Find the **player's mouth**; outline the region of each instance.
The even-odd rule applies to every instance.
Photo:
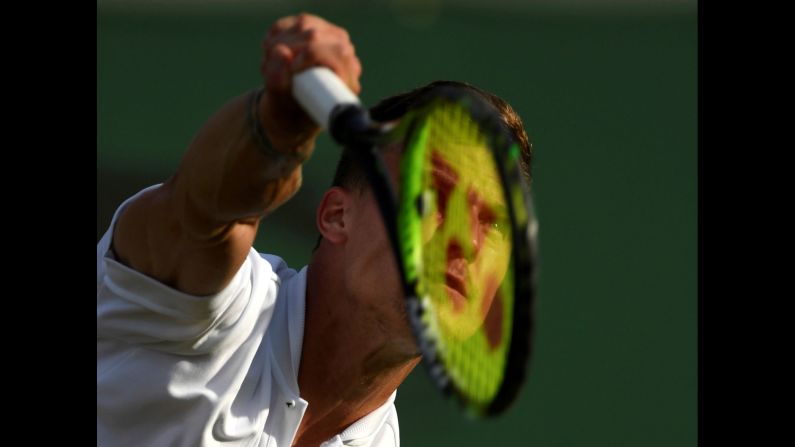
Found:
[[[447,271],[445,275],[445,282],[448,287],[456,291],[465,297],[466,295],[466,288],[465,273],[458,271],[460,269],[453,269],[451,265]]]
[[[445,283],[448,297],[452,302],[454,312],[463,311],[466,303],[467,291],[466,280],[468,272],[468,265],[466,261],[463,257],[463,252],[459,244],[453,242],[448,245],[448,252],[445,275]]]
[[[466,278],[468,267],[463,248],[456,240],[452,240],[447,244],[445,282],[447,286],[466,297]]]

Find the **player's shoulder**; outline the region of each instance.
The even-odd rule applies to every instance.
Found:
[[[289,266],[283,258],[275,254],[261,253],[257,253],[257,256],[263,261],[269,265],[272,271],[280,280],[284,281],[289,279],[296,275],[297,271]]]

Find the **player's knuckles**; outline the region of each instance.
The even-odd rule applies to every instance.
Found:
[[[314,44],[323,40],[323,36],[317,28],[312,28],[304,30],[301,34],[302,40],[308,44]]]
[[[265,50],[266,55],[273,51],[277,46],[284,46],[288,48],[295,54],[305,52],[307,47],[322,45],[323,39],[321,35],[315,30],[308,30],[300,33],[288,33],[271,39],[267,42]]]
[[[283,44],[277,44],[272,50],[269,55],[264,61],[262,71],[267,83],[274,88],[285,84],[285,79],[289,74],[289,68],[294,58],[294,54],[290,48]]]
[[[299,38],[302,33],[312,28],[307,19],[299,16],[293,16],[278,20],[269,31],[263,40],[263,47],[271,46],[278,42],[293,41]]]
[[[328,59],[332,58],[341,60],[347,63],[356,58],[355,49],[350,42],[343,42],[337,39],[318,39],[310,43],[306,50],[308,58],[317,59]]]
[[[311,43],[301,50],[300,57],[301,64],[308,64],[313,65],[320,64],[327,58],[326,56],[327,50],[322,42],[318,41]]]
[[[353,45],[349,42],[338,42],[334,45],[334,49],[341,58],[348,59],[355,57],[355,49]]]
[[[266,54],[272,51],[276,46],[281,45],[290,45],[291,42],[295,40],[295,36],[290,36],[287,32],[276,36],[272,36],[266,39],[263,44]]]
[[[298,72],[313,65],[313,59],[307,59],[307,53],[302,51],[295,56],[292,61],[290,68],[293,73]]]
[[[299,19],[299,16],[293,15],[295,16],[288,16],[278,19],[271,27],[268,34],[277,34],[286,30],[293,27]]]
[[[295,21],[294,27],[300,31],[305,31],[309,29],[324,27],[328,27],[328,22],[321,18],[317,16],[305,12],[297,15]]]
[[[266,55],[265,59],[268,66],[275,69],[280,69],[285,67],[290,61],[294,54],[290,47],[282,43],[274,45]]]
[[[351,42],[350,35],[347,30],[343,29],[345,28],[334,27],[333,29],[338,39],[344,42]]]
[[[286,33],[293,33],[306,31],[310,29],[327,29],[334,26],[321,17],[304,12],[298,14],[281,18],[274,23],[268,32],[267,37],[271,37]]]
[[[358,74],[361,70],[361,65],[355,51],[355,48],[352,44],[339,42],[334,44],[332,50],[335,58],[339,59],[341,63],[345,68],[345,71],[358,76]]]
[[[307,13],[303,12],[295,16],[295,27],[302,31],[306,29],[309,25],[311,20],[311,15]]]

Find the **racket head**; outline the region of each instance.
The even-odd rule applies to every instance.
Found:
[[[402,119],[395,133],[403,135],[405,146],[401,161],[395,226],[398,256],[407,299],[408,314],[427,369],[437,387],[448,394],[455,395],[471,416],[482,417],[499,415],[514,401],[524,380],[531,349],[535,290],[537,225],[527,180],[523,175],[520,146],[506,129],[494,107],[469,89],[456,86],[440,86],[420,100]]]

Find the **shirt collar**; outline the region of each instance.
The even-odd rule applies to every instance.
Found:
[[[289,394],[297,398],[300,394],[297,380],[300,364],[304,332],[306,280],[307,266],[292,275],[280,272],[279,279],[280,284],[274,316],[269,329],[271,341],[270,345],[275,361],[274,367],[278,369]],[[275,266],[274,270],[279,271],[281,266]]]

